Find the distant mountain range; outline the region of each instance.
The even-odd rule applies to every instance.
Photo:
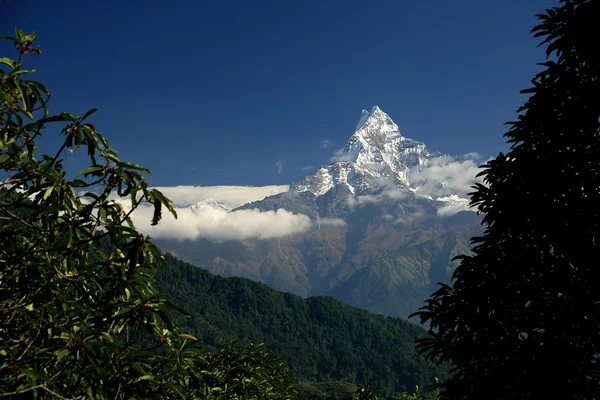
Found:
[[[467,211],[464,184],[458,185],[448,177],[465,159],[429,151],[423,142],[403,137],[394,121],[376,105],[368,112],[364,109],[355,132],[344,147],[333,156],[330,163],[319,168],[316,173],[291,184],[289,191],[247,204],[231,211],[250,209],[273,211],[281,209],[308,216],[316,222],[316,228],[311,232],[270,239],[213,242],[203,239],[192,241],[156,240],[160,247],[184,260],[223,276],[240,276],[263,282],[277,289],[305,296],[330,295],[352,305],[390,316],[405,316],[417,310],[439,281],[447,282],[455,265],[451,260],[454,256],[470,251],[470,237],[481,235],[480,218],[473,212]],[[210,207],[230,211],[225,204],[210,199],[191,208]]]

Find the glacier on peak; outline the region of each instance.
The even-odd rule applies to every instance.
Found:
[[[429,158],[440,157],[440,153],[430,153],[422,142],[403,137],[398,126],[391,118],[376,105],[369,111],[363,110],[355,131],[345,146],[332,157],[330,165],[323,166],[313,175],[292,184],[291,189],[300,192],[309,191],[317,196],[321,196],[337,185],[345,185],[353,195],[374,193],[391,184],[408,190],[411,186],[409,179],[409,175],[412,170],[426,168]]]
[[[189,210],[196,211],[202,209],[200,208],[208,207],[219,210],[222,210],[227,212],[231,212],[232,208],[225,203],[219,200],[212,198],[208,198],[188,207]]]

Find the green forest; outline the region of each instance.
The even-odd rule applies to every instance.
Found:
[[[275,291],[266,285],[242,278],[222,278],[166,254],[166,268],[159,270],[156,277],[156,288],[166,293],[168,299],[191,314],[190,318],[180,318],[180,326],[202,340],[208,350],[213,350],[228,341],[238,341],[243,344],[262,343],[281,358],[299,380],[317,382],[343,381],[364,387],[368,386],[379,387],[386,396],[413,390],[415,386],[432,382],[446,373],[445,369],[436,366],[417,354],[414,344],[415,340],[425,335],[425,330],[403,319],[386,317],[351,307],[331,297],[313,297],[305,299],[295,295]]]

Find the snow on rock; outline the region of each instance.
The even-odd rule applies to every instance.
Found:
[[[421,167],[427,165],[427,159],[437,155],[429,152],[423,143],[402,136],[398,127],[390,117],[376,105],[369,111],[363,110],[356,131],[350,138],[344,148],[338,151],[332,160],[332,164],[322,167],[315,175],[307,177],[303,180],[292,184],[292,190],[301,191],[311,191],[317,196],[324,194],[335,185],[340,184],[346,185],[352,193],[365,194],[382,188],[382,181],[391,182],[397,186],[410,187],[409,172],[412,168]]]
[[[231,212],[233,210],[227,204],[219,200],[212,198],[208,198],[204,200],[190,206],[188,208],[193,211],[196,211],[206,207],[208,207],[216,209],[223,210],[227,212]]]
[[[292,184],[290,190],[300,192],[311,191],[317,198],[338,185],[344,185],[356,196],[376,194],[392,186],[444,205],[465,208],[464,194],[455,189],[455,185],[448,185],[445,179],[436,180],[434,174],[427,174],[428,168],[441,166],[458,162],[456,158],[429,151],[424,143],[402,136],[398,125],[385,113],[377,105],[369,111],[363,110],[355,131],[343,148],[336,152],[329,165],[323,166],[314,174]],[[412,183],[411,178],[420,178]],[[427,185],[423,185],[425,176]]]

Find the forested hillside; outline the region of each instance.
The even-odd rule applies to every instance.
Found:
[[[371,385],[380,387],[386,395],[412,389],[416,385],[434,381],[434,377],[443,375],[443,370],[426,361],[415,352],[414,340],[425,333],[420,327],[401,319],[386,317],[351,307],[330,297],[315,297],[304,299],[299,296],[276,291],[263,284],[242,278],[222,278],[166,254],[167,267],[157,272],[156,283],[158,289],[166,292],[168,298],[191,313],[191,317],[181,321],[182,327],[196,335],[210,349],[228,340],[262,343],[281,357],[300,380],[331,381],[343,380],[355,383],[360,386]]]

